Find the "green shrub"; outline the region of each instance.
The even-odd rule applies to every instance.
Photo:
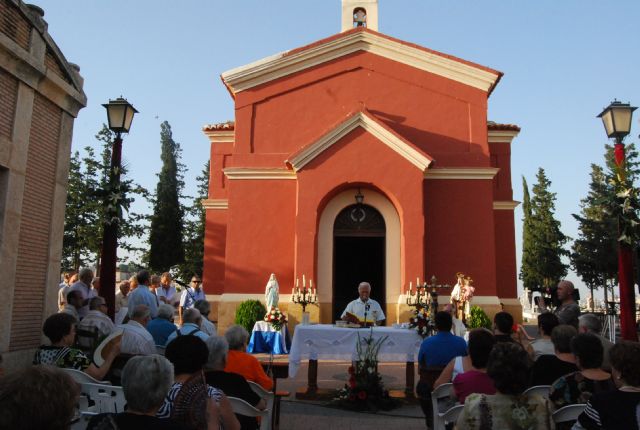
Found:
[[[260,301],[256,300],[248,300],[241,303],[236,310],[235,315],[235,323],[242,326],[250,333],[252,330],[256,321],[263,320],[266,313],[266,309]]]
[[[492,329],[492,322],[482,308],[476,305],[471,307],[470,312],[469,324],[469,328],[479,328],[484,327],[482,328]]]

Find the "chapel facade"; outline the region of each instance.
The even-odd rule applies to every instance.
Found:
[[[311,320],[329,324],[338,318],[347,303],[356,298],[359,281],[371,282],[373,298],[382,304],[388,324],[407,321],[410,309],[405,303],[409,284],[436,276],[441,284],[454,284],[456,271],[471,275],[476,289],[472,304],[481,305],[490,316],[502,308],[519,317],[521,308],[516,295],[515,233],[510,164],[511,143],[520,130],[517,126],[487,121],[488,98],[502,77],[502,72],[378,33],[378,0],[342,0],[342,31],[334,36],[222,73],[222,79],[235,102],[235,121],[204,126],[211,145],[209,198],[203,204],[207,208],[203,284],[221,329],[233,323],[236,306],[246,299],[264,299],[264,289],[270,274],[275,272],[280,286],[280,308],[288,312],[292,326],[300,320],[301,306],[290,303],[292,287],[303,279],[317,288],[318,306],[310,306]],[[440,305],[447,303],[450,289],[440,290]]]

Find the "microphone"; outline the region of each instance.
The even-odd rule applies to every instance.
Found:
[[[368,301],[367,301],[365,305],[364,322],[366,328],[367,320],[367,315],[370,309],[370,305]]]

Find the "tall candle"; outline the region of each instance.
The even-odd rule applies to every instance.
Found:
[[[303,276],[303,288],[306,287],[306,281],[304,273]]]
[[[412,287],[412,282],[410,282],[409,288],[409,292],[411,295]]]
[[[310,281],[310,288],[313,288],[313,283],[311,278]]]
[[[420,285],[419,278],[418,276],[417,278],[417,282],[416,283],[417,287]]]
[[[299,286],[299,278],[296,278],[296,288],[300,287]]]

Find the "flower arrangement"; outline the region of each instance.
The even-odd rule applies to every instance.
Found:
[[[419,335],[423,337],[427,337],[433,331],[434,327],[427,309],[428,308],[418,307],[412,311],[413,315],[409,320],[409,329],[415,329]]]
[[[275,330],[280,331],[283,325],[285,325],[288,321],[287,316],[281,312],[279,308],[275,306],[271,306],[271,309],[266,313],[264,317],[264,321],[269,322],[273,326]]]
[[[357,360],[354,366],[350,366],[348,370],[349,378],[344,388],[339,390],[332,403],[337,406],[348,409],[373,411],[382,410],[389,410],[399,406],[399,401],[390,397],[388,391],[384,387],[378,369],[378,354],[381,346],[387,340],[388,336],[377,339],[373,338],[372,330],[368,338],[361,339],[358,333],[357,354]]]

